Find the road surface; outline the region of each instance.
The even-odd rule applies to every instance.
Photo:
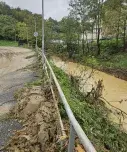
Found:
[[[21,48],[15,47],[0,47],[0,147],[6,143],[8,139],[11,135],[14,129],[15,130],[21,128],[21,125],[17,122],[14,120],[3,120],[4,117],[9,113],[10,109],[14,106],[15,102],[14,95],[15,91],[19,88],[21,88],[28,82],[32,81],[34,78],[34,74],[32,71],[25,68],[26,67],[34,62],[35,59],[33,57],[29,57],[34,55],[34,52],[28,49]]]

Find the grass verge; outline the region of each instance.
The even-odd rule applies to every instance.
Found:
[[[18,43],[14,41],[1,40],[0,41],[0,46],[8,46],[17,47],[18,45]]]
[[[113,123],[109,120],[109,111],[102,102],[97,102],[93,101],[92,102],[90,98],[86,100],[84,96],[82,95],[78,89],[73,86],[72,85],[69,77],[60,69],[52,65],[54,71],[59,81],[65,95],[72,110],[73,111],[76,118],[91,141],[96,148],[98,152],[127,152],[127,134],[121,131],[118,125]],[[63,106],[60,105],[62,117],[66,119],[66,115]]]
[[[127,68],[127,53],[117,53],[119,54],[114,54],[105,59],[103,58],[99,58],[92,56],[94,57],[89,56],[86,58],[85,56],[83,60],[89,65],[91,65],[95,67],[96,68],[103,68],[101,67],[106,68],[125,69]]]

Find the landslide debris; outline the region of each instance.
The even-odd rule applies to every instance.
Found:
[[[39,151],[46,152],[55,152],[56,150],[56,143],[58,135],[60,132],[59,122],[57,114],[57,110],[49,88],[51,87],[47,86],[43,87],[43,88],[39,86],[34,86],[30,88],[24,88],[20,93],[20,95],[18,95],[18,102],[14,109],[11,112],[12,115],[21,121],[23,125],[23,129],[15,132],[13,137],[10,140],[6,147],[4,147],[4,150],[10,152],[41,152]]]

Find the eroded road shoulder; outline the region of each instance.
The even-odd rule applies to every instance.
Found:
[[[50,88],[47,84],[46,86],[42,85],[41,87],[39,86],[34,86],[30,88],[24,88],[22,92],[19,94],[18,101],[20,101],[16,105],[12,113],[16,118],[21,120],[23,124],[23,128],[20,130],[15,132],[14,136],[12,138],[4,150],[11,152],[11,151],[24,152],[52,152],[59,151],[56,146],[57,136],[60,132],[59,120],[58,118],[56,106],[52,96]]]
[[[0,47],[0,147],[6,144],[7,141],[12,134],[13,130],[15,130],[21,128],[21,125],[17,122],[14,120],[3,120],[5,116],[9,113],[10,109],[12,109],[15,103],[14,94],[16,90],[23,87],[25,83],[32,81],[34,78],[34,74],[32,71],[25,69],[24,68],[33,63],[35,59],[36,58],[30,57],[29,59],[29,56],[33,56],[34,54],[34,52],[28,49],[21,48],[15,47]]]

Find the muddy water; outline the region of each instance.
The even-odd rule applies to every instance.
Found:
[[[80,85],[82,85],[82,90],[80,90],[84,92],[88,92],[91,90],[92,86],[94,86],[98,80],[103,80],[104,89],[103,92],[103,98],[104,98],[113,106],[120,109],[126,113],[127,113],[127,81],[122,80],[110,75],[103,72],[98,71],[96,70],[92,70],[91,68],[84,66],[80,64],[75,63],[67,61],[65,62],[61,59],[57,57],[53,56],[52,59],[52,60],[56,66],[62,69],[68,74],[75,76],[77,76],[81,77]],[[124,124],[123,125],[126,129],[127,131],[127,120],[126,117],[123,121]],[[87,82],[85,81],[88,80]],[[112,108],[111,106],[110,108]]]
[[[16,90],[23,87],[25,83],[32,81],[34,78],[34,73],[31,71],[27,69],[23,69],[27,66],[34,62],[34,58],[25,58],[34,54],[31,50],[22,48],[12,47],[0,47],[0,147],[5,144],[9,137],[12,135],[14,129],[15,130],[21,128],[21,125],[17,122],[14,120],[4,120],[4,119],[13,107],[15,103],[14,94]]]

